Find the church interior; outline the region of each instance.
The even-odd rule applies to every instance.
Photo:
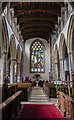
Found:
[[[41,2],[37,1],[33,2],[32,0],[28,1],[22,2],[2,2],[0,6],[1,9],[2,7],[2,12],[0,12],[0,68],[0,119],[3,120],[42,120],[74,120],[74,2],[70,2],[70,0],[60,2],[60,0],[55,2],[48,1],[46,2],[45,0]]]

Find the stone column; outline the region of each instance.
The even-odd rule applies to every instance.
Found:
[[[20,79],[22,82],[23,74],[23,65],[21,65],[20,68]]]
[[[8,77],[9,73],[9,61],[8,59],[6,68],[7,74]]]
[[[55,58],[53,58],[53,81],[55,81],[55,63],[54,65]]]
[[[60,78],[62,82],[64,79],[64,59],[62,57],[60,60]]]
[[[6,61],[6,74],[7,78],[9,74],[9,64],[10,58],[8,61],[8,54],[7,52]]]
[[[15,59],[11,59],[11,64],[10,62],[11,66],[11,70],[10,73],[11,71],[10,78],[10,83],[14,83],[15,77]]]
[[[55,79],[58,80],[58,63],[55,63]]]
[[[74,52],[73,50],[70,54],[71,58],[71,67],[73,73],[74,71]]]
[[[3,52],[1,56],[1,84],[5,83],[4,82],[4,80],[6,76],[6,63],[7,53],[5,52]]]
[[[50,72],[52,72],[52,40],[50,36]]]
[[[20,80],[20,63],[17,63],[17,82],[21,81]]]
[[[24,79],[25,69],[25,43],[23,39],[23,77]]]

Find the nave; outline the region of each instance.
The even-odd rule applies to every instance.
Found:
[[[0,3],[0,8],[2,8],[2,12],[0,12],[0,68],[0,119],[2,120],[25,119],[25,120],[29,118],[30,120],[31,118],[38,119],[48,119],[50,118],[55,120],[55,118],[58,119],[69,119],[74,120],[74,2],[68,0],[66,1],[64,0],[60,2],[60,0],[55,2],[55,0],[52,2],[44,0],[42,2],[38,1],[34,1],[34,3],[32,0],[23,2],[16,2],[18,1],[14,2],[13,1],[11,2],[2,2],[2,7]]]

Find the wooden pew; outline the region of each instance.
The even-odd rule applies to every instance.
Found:
[[[21,101],[28,101],[28,99],[32,89],[32,84],[30,83],[23,83],[19,84],[18,82],[17,87],[17,91],[18,91],[22,90],[21,97]]]
[[[65,85],[61,85],[60,88],[58,85],[58,90],[63,92],[68,95],[69,93],[68,88],[69,87]]]
[[[32,87],[32,83],[16,83],[10,84],[9,82],[8,86],[12,92],[13,91],[16,90],[14,91],[18,91],[22,90],[21,97],[21,101],[28,101],[28,98],[30,94]],[[7,93],[12,93],[10,91]],[[11,88],[12,88],[12,89],[11,90]],[[13,88],[14,88],[15,89],[13,89]]]
[[[20,109],[20,100],[21,92],[23,91],[19,91],[17,92],[6,100],[2,103],[0,105],[0,110],[2,110],[2,120],[5,120],[3,119],[8,120],[12,119],[13,115],[17,115],[17,107],[19,106]]]
[[[65,117],[66,116],[68,118],[72,118],[70,119],[74,120],[74,98],[70,97],[69,96],[62,92],[58,91],[58,99],[59,103],[59,107],[63,112]]]
[[[50,99],[51,98],[56,98],[56,88],[54,84],[55,83],[44,83],[43,86],[44,90]]]
[[[2,88],[2,103],[4,101],[14,94],[15,94],[15,93],[17,90],[17,85],[15,84],[7,84],[7,83],[3,85]]]
[[[13,88],[14,94],[17,90],[17,84],[15,83],[10,84],[12,83],[8,83],[8,88],[13,87],[14,89]]]
[[[16,91],[16,85],[11,85],[13,86],[8,86],[8,97],[9,97],[16,93],[17,89]]]

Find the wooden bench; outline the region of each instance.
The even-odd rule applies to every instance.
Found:
[[[64,93],[59,91],[58,92],[58,97],[59,105],[59,109],[61,109],[63,111],[64,115],[65,116],[72,119],[73,120],[74,120],[74,98],[70,97]]]
[[[14,94],[15,94],[16,91],[17,93],[17,85],[15,84],[7,84],[7,83],[3,85],[2,88],[2,103],[4,101]]]
[[[32,89],[32,84],[30,83],[21,83],[23,84],[18,84],[17,87],[17,91],[18,91],[22,90],[21,97],[21,101],[28,101],[28,99]]]
[[[19,91],[22,90],[21,97],[21,101],[28,101],[28,98],[30,94],[32,87],[32,83],[16,83],[10,84],[9,82],[8,86],[11,88],[12,88],[13,86],[15,91]],[[10,90],[14,91],[13,90],[13,89]],[[11,91],[7,92],[10,93],[10,92]]]
[[[58,85],[58,90],[63,92],[68,95],[69,94],[68,87],[69,86],[63,85],[59,86]]]
[[[54,84],[52,83],[44,83],[43,86],[44,90],[50,99],[51,98],[56,98],[56,88]]]
[[[19,91],[17,92],[6,100],[2,103],[0,105],[0,112],[2,109],[2,120],[6,119],[4,120],[9,120],[14,116],[12,115],[17,115],[17,110],[18,106],[20,110],[21,105],[20,103],[20,99],[21,93],[22,91]]]

